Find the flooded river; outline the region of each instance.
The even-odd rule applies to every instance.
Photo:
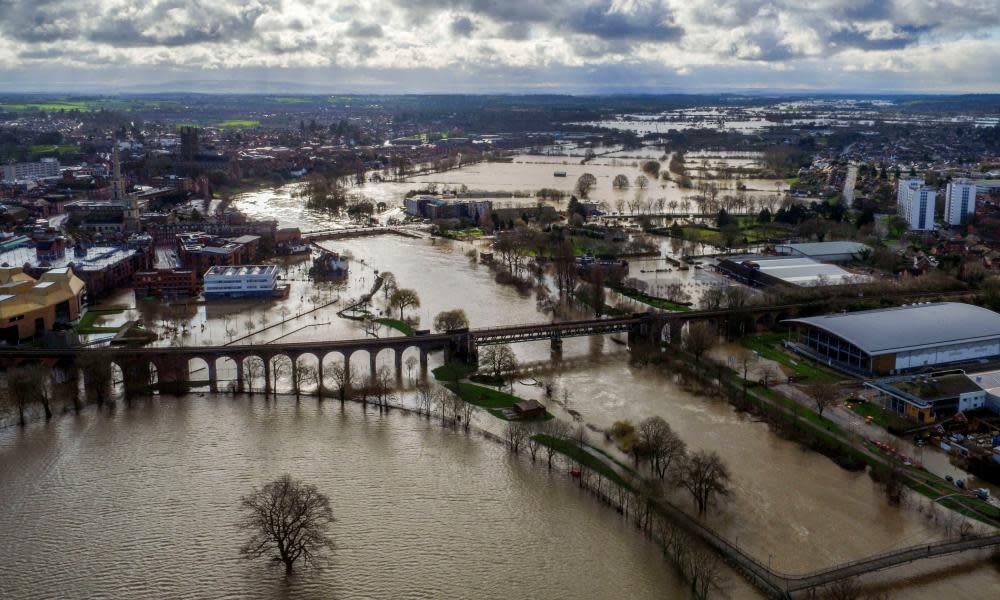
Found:
[[[302,402],[191,395],[185,398],[152,399],[104,416],[95,410],[0,433],[0,527],[5,537],[0,565],[0,596],[8,598],[363,598],[618,598],[656,598],[679,594],[682,588],[654,547],[622,523],[617,515],[574,486],[568,477],[511,457],[500,446],[397,410],[385,417],[352,404]],[[303,573],[285,584],[280,569],[238,558],[242,535],[235,526],[239,496],[285,471],[313,483],[330,496],[337,521],[332,530],[338,546],[324,571]]]

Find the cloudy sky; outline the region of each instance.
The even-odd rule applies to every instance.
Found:
[[[887,92],[1000,92],[1000,0],[495,0],[6,0],[0,0],[0,91],[43,90],[114,91],[136,89],[244,89],[347,92],[554,92],[561,93],[750,90],[817,90]]]

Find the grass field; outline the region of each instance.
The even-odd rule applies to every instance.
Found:
[[[782,343],[785,338],[784,334],[777,333],[775,334],[762,334],[745,336],[741,341],[743,346],[758,353],[762,357],[776,362],[793,370],[798,380],[829,381],[838,381],[844,379],[834,372],[814,365],[803,357],[793,357],[782,348]]]
[[[35,155],[54,154],[61,156],[71,154],[78,152],[79,147],[73,144],[62,144],[60,145],[32,145],[30,148],[30,152]]]
[[[495,417],[508,421],[502,410],[512,408],[516,403],[521,402],[522,398],[497,390],[470,383],[452,383],[444,384],[446,388],[454,392],[466,402],[485,409]],[[546,411],[544,416],[539,420],[548,420],[555,417]]]
[[[100,310],[90,310],[80,318],[79,322],[74,328],[77,333],[82,334],[90,334],[117,333],[120,328],[118,327],[95,326],[94,323],[98,317],[123,313],[124,309],[104,309]]]
[[[260,125],[260,121],[256,120],[242,119],[231,119],[220,122],[218,126],[225,128],[246,128],[255,127]]]
[[[386,318],[378,318],[375,322],[385,325],[402,333],[407,336],[412,336],[416,334],[414,328],[407,323],[398,319]]]
[[[690,311],[692,307],[670,301],[670,300],[649,295],[634,289],[626,287],[611,288],[617,292],[627,297],[656,308],[672,311]]]
[[[582,466],[602,475],[627,489],[632,489],[631,484],[614,469],[605,462],[581,447],[577,442],[544,434],[538,434],[532,437],[542,445],[552,448],[557,452],[566,456]]]

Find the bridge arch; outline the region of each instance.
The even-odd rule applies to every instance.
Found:
[[[318,386],[318,382],[320,370],[320,358],[314,352],[304,352],[291,356],[294,366],[291,380],[293,392],[315,392]]]
[[[188,359],[189,386],[193,389],[203,389],[212,385],[213,375],[214,369],[210,368],[210,364],[209,360],[201,356],[195,356]]]

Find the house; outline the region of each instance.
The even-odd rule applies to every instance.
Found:
[[[546,407],[536,400],[532,399],[519,401],[513,407],[515,415],[519,418],[527,419],[540,418],[544,416],[546,412]]]

